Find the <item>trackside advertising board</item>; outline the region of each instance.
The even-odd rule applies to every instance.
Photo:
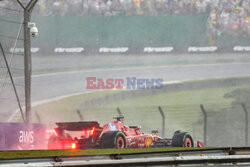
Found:
[[[46,130],[45,125],[39,124],[18,123],[0,123],[0,150],[31,150],[46,149]]]

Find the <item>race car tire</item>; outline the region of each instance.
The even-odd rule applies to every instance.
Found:
[[[172,147],[193,147],[194,145],[192,137],[186,132],[182,132],[176,131],[178,132],[175,132],[173,137],[172,140]]]
[[[125,134],[124,136],[123,132],[119,131],[110,131],[103,133],[103,135],[101,136],[100,143],[100,147],[103,148],[126,148],[126,143]]]

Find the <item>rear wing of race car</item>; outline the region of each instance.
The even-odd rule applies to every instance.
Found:
[[[80,131],[86,129],[90,129],[95,127],[96,128],[101,129],[100,124],[96,121],[86,121],[82,122],[59,122],[55,124],[59,127],[58,128],[70,131]]]

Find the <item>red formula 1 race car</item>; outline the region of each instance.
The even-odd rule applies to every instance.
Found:
[[[94,121],[84,122],[67,122],[55,123],[58,127],[53,130],[54,134],[51,135],[48,141],[48,149],[79,149],[102,148],[136,148],[159,147],[194,147],[194,142],[191,136],[186,132],[176,131],[174,134],[172,139],[164,139],[154,134],[148,134],[142,133],[139,126],[128,126],[124,125],[122,121],[123,117],[115,117],[116,121],[111,122],[104,125],[100,126],[98,122]],[[203,144],[201,142],[197,142],[197,147],[203,147]]]

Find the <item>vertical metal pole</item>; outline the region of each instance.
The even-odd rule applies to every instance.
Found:
[[[123,115],[120,110],[118,106],[117,109],[117,111],[119,116],[123,116]]]
[[[80,111],[81,110],[77,110],[77,113],[81,121],[83,121],[83,117]]]
[[[26,122],[31,122],[31,73],[32,69],[31,52],[31,47],[30,34],[30,30],[28,26],[28,24],[30,21],[31,13],[34,7],[38,0],[30,0],[26,7],[24,7],[20,1],[21,0],[17,0],[24,10],[24,61],[25,85],[25,99],[26,117]]]
[[[201,103],[200,107],[202,111],[204,118],[204,137],[203,138],[204,142],[204,146],[208,145],[207,144],[207,138],[206,140],[207,136],[207,114],[205,110],[203,105]]]
[[[25,100],[26,118],[26,122],[31,122],[31,62],[30,39],[30,31],[28,27],[28,22],[30,22],[30,13],[25,7],[24,12],[24,65],[25,85]]]
[[[165,115],[161,107],[159,106],[158,108],[160,113],[162,117],[162,138],[166,137],[165,136]]]
[[[117,109],[117,110],[119,117],[123,117],[123,115],[120,110],[118,106]],[[121,119],[122,124],[123,123],[123,119]]]
[[[41,123],[41,119],[39,114],[36,112],[35,111],[36,118],[37,116],[38,123]]]
[[[248,146],[248,112],[246,107],[244,103],[241,103],[241,105],[245,113],[245,146]]]

